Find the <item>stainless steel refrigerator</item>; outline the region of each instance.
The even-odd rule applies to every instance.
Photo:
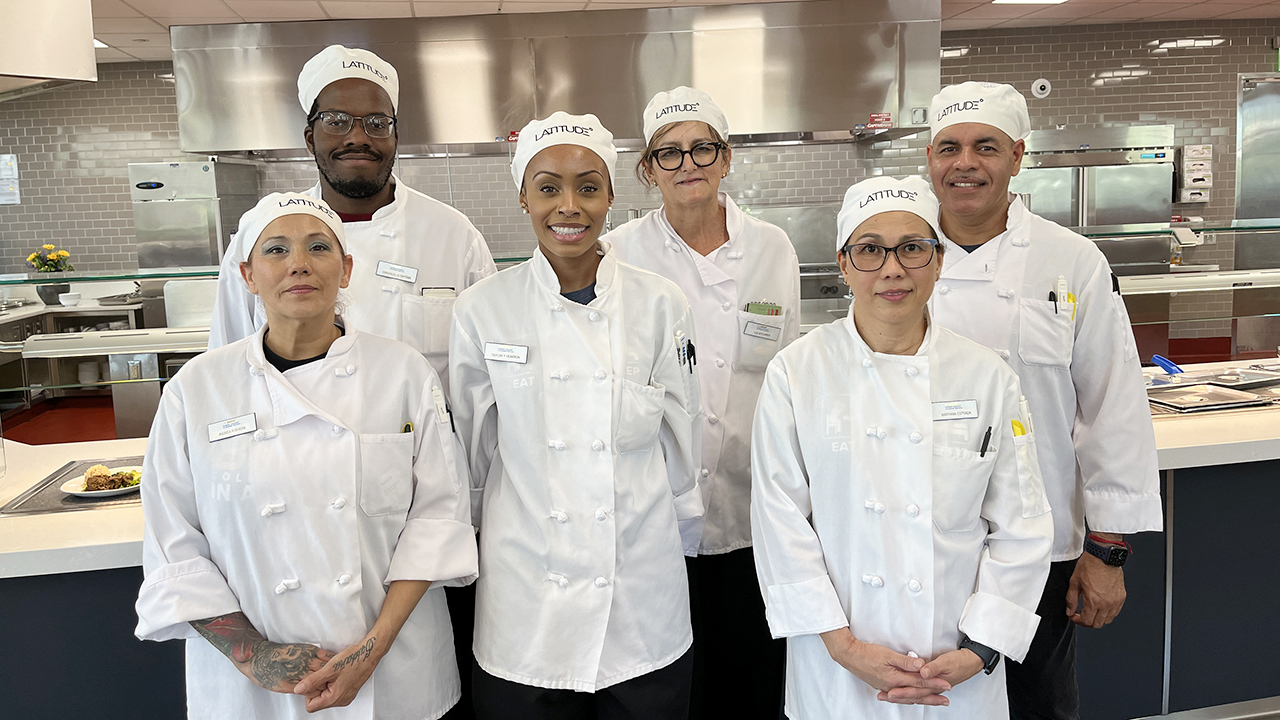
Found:
[[[218,265],[242,214],[254,206],[259,198],[259,164],[241,161],[205,160],[164,163],[133,163],[128,166],[136,239],[139,268],[180,267]]]
[[[1010,190],[1020,194],[1032,212],[1066,227],[1079,228],[1092,226],[1171,222],[1174,188],[1174,128],[1165,125],[1073,130],[1034,131],[1027,140],[1027,150],[1020,172],[1010,183]]]

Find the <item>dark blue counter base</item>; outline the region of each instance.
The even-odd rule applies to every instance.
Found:
[[[134,605],[142,578],[141,567],[18,578],[0,579],[0,625],[4,630],[4,651],[0,656],[0,716],[14,720],[99,720],[180,719],[186,716],[183,642],[143,643],[132,635],[137,621]]]

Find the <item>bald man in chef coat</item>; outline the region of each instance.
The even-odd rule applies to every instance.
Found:
[[[932,317],[940,325],[994,349],[1017,372],[1030,408],[1043,481],[1055,520],[1051,571],[1037,611],[1042,618],[1029,653],[1022,663],[1009,663],[1007,678],[1012,719],[1077,720],[1079,703],[1075,674],[1075,626],[1099,628],[1115,619],[1125,600],[1123,566],[1128,550],[1122,535],[1163,529],[1155,441],[1140,364],[1127,312],[1106,258],[1090,240],[1035,215],[1007,187],[1019,170],[1031,124],[1025,99],[1012,85],[967,82],[945,88],[932,100],[929,174],[941,207],[939,219],[947,254],[931,303]]]
[[[448,397],[448,342],[453,306],[457,293],[497,270],[484,238],[461,212],[405,185],[393,172],[398,143],[396,117],[401,92],[396,68],[370,51],[331,45],[308,60],[298,78],[299,101],[308,118],[303,137],[320,173],[319,183],[302,193],[325,201],[342,219],[346,240],[345,249],[355,259],[349,286],[340,299],[343,320],[359,330],[405,342],[424,355],[439,376]],[[229,254],[220,268],[209,346],[210,350],[255,333],[266,321],[262,300],[246,291],[235,260]],[[474,587],[447,588],[463,695],[451,713],[470,718],[470,682]]]

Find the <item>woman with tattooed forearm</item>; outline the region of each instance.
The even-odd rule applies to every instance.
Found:
[[[187,639],[187,693],[190,718],[295,718],[330,707],[328,718],[435,720],[457,702],[460,690],[447,606],[439,586],[467,584],[476,578],[477,560],[464,465],[439,379],[423,357],[405,344],[360,332],[337,312],[337,293],[348,284],[352,270],[339,217],[321,200],[297,194],[272,194],[244,216],[229,250],[249,291],[260,297],[265,323],[255,335],[196,357],[164,388],[143,466],[144,578],[137,605],[140,639]]]

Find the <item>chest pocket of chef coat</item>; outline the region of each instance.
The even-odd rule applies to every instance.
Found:
[[[422,297],[404,293],[402,297],[402,317],[401,340],[426,356],[447,354],[451,319],[456,298]]]
[[[982,505],[989,479],[993,471],[996,452],[990,448],[981,458],[978,451],[945,446],[935,445],[933,449],[933,463],[932,519],[941,532],[960,532],[971,531],[978,525]]]
[[[1071,303],[1059,302],[1055,313],[1055,303],[1049,301],[1023,298],[1020,302],[1018,352],[1023,362],[1028,365],[1046,366],[1068,368],[1070,364],[1074,338],[1073,307]]]
[[[665,385],[642,385],[623,379],[619,381],[620,407],[617,432],[613,441],[618,454],[651,449],[656,443],[663,416],[663,401],[665,397]]]
[[[763,315],[742,311],[738,312],[736,344],[733,369],[738,372],[763,372],[781,347],[781,336],[789,310],[784,309],[781,315],[773,316]]]
[[[407,514],[412,499],[413,483],[413,433],[393,433],[389,434],[364,434],[360,435],[361,469],[360,503],[365,515],[372,516]]]

